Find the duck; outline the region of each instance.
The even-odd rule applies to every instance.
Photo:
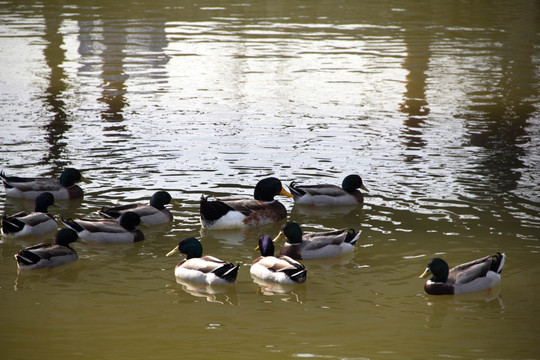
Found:
[[[203,247],[199,240],[190,236],[180,241],[178,246],[165,255],[168,257],[178,253],[186,254],[186,258],[176,265],[174,273],[177,278],[191,282],[200,283],[211,285],[228,285],[233,284],[236,280],[239,268],[239,264],[235,265],[232,263],[224,261],[212,256],[203,256]]]
[[[22,211],[10,216],[4,216],[1,222],[1,231],[2,235],[9,238],[13,238],[42,235],[57,229],[58,225],[54,217],[48,213],[48,207],[54,204],[54,196],[49,192],[42,192],[35,200],[35,208],[33,212]]]
[[[282,255],[277,257],[274,256],[274,245],[269,235],[264,234],[259,237],[259,244],[256,249],[260,250],[261,256],[254,260],[250,268],[250,274],[255,277],[262,280],[275,283],[292,285],[304,283],[307,278],[307,270],[304,265],[286,255]]]
[[[424,289],[427,294],[434,295],[453,295],[487,290],[499,284],[501,279],[501,272],[506,259],[505,253],[496,252],[498,253],[491,255],[469,262],[456,266],[449,270],[449,267],[446,261],[440,258],[433,258],[429,260],[426,270],[420,276],[420,278],[425,278],[432,275],[430,279],[426,281]]]
[[[129,211],[137,213],[140,217],[142,222],[146,225],[150,226],[162,224],[170,222],[173,220],[173,214],[164,206],[171,203],[175,205],[180,205],[177,201],[173,199],[167,191],[157,191],[151,196],[149,204],[133,203],[115,207],[104,207],[98,212],[103,218],[116,219],[118,220],[122,215]]]
[[[84,192],[76,183],[81,181],[86,182],[90,182],[82,176],[79,170],[72,168],[65,168],[61,174],[59,179],[49,178],[29,178],[13,176],[6,176],[3,170],[0,173],[0,177],[4,184],[7,196],[19,198],[36,199],[39,194],[43,192],[51,192],[56,200],[75,199],[84,197]]]
[[[286,222],[280,229],[279,234],[273,239],[273,243],[286,239],[285,243],[280,250],[280,255],[285,255],[290,257],[295,260],[331,258],[352,252],[361,232],[353,229],[344,229],[332,231],[303,234],[301,228],[297,222]]]
[[[203,195],[200,201],[200,216],[202,227],[206,229],[234,229],[260,226],[280,221],[287,217],[287,211],[284,205],[273,198],[278,195],[283,195],[289,197],[293,197],[290,193],[284,189],[280,180],[274,177],[269,177],[261,180],[256,184],[253,199],[244,199],[222,200],[217,199],[211,200]]]
[[[144,234],[141,230],[137,228],[141,223],[140,216],[134,212],[128,211],[117,221],[113,219],[86,219],[82,218],[78,219],[62,219],[62,221],[67,227],[71,228],[77,232],[79,237],[89,242],[106,243],[131,243],[141,241],[145,238]]]
[[[352,174],[345,177],[341,187],[329,184],[307,185],[301,185],[294,181],[290,183],[289,188],[292,194],[295,204],[317,206],[342,206],[363,204],[364,198],[362,193],[358,189],[369,191],[363,184],[362,179],[359,175]]]
[[[72,243],[80,240],[77,234],[74,230],[67,228],[62,228],[55,235],[54,243],[49,243],[45,242],[34,245],[21,250],[15,256],[17,263],[17,267],[22,270],[32,270],[44,268],[52,268],[69,263],[78,259],[78,255],[76,251],[68,245]]]

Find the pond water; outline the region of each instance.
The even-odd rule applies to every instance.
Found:
[[[166,189],[181,205],[171,207],[175,220],[169,225],[145,230],[146,241],[131,245],[74,245],[80,257],[75,263],[51,270],[18,273],[13,253],[42,239],[2,240],[0,244],[0,352],[5,359],[187,358],[264,359],[282,358],[415,359],[451,358],[530,359],[539,357],[540,289],[540,106],[539,5],[532,1],[272,1],[198,1],[168,0],[120,2],[79,0],[47,1],[8,0],[0,2],[0,146],[2,167],[9,176],[57,176],[67,165],[79,168],[92,183],[83,185],[86,195],[83,201],[61,201],[50,211],[58,217],[94,217],[100,207],[147,200],[155,190]],[[202,231],[199,219],[199,196],[250,196],[258,179],[274,175],[284,181],[340,183],[345,175],[359,173],[369,190],[363,207],[322,209],[297,206],[289,199],[281,198],[293,219],[308,232],[351,227],[363,230],[355,252],[347,258],[304,262],[309,270],[307,283],[291,289],[261,288],[248,275],[259,233],[277,234],[281,223],[242,231]],[[502,250],[508,257],[500,286],[487,292],[455,297],[425,295],[419,276],[432,256],[441,256],[453,265],[487,255]],[[201,238],[205,252],[241,264],[237,285],[224,289],[193,288],[176,282],[173,272],[178,259],[164,256],[187,235]],[[8,198],[1,190],[0,205],[6,215],[34,207],[32,202]]]

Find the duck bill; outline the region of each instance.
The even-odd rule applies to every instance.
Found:
[[[173,199],[171,200],[171,204],[172,204],[176,206],[180,206],[181,205],[180,202],[177,201]]]
[[[427,269],[418,277],[423,279],[431,275],[432,273],[430,269],[429,268],[425,268]]]
[[[176,254],[179,253],[179,249],[178,246],[176,247],[172,250],[166,254],[166,257],[168,257]]]
[[[293,196],[292,194],[287,191],[282,187],[280,194],[280,195],[284,195],[284,196],[292,198]]]
[[[279,231],[281,232],[271,241],[275,243],[280,241],[284,239],[285,239],[285,233],[284,235],[283,231]]]
[[[91,180],[88,179],[83,176],[81,176],[81,181],[85,183],[91,183]]]
[[[370,191],[363,185],[361,185],[360,188],[365,191],[368,192]]]

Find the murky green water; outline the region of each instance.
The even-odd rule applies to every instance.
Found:
[[[191,358],[259,359],[268,358],[432,359],[442,357],[470,359],[530,359],[539,357],[540,287],[540,217],[539,7],[534,1],[277,1],[203,2],[169,1],[19,1],[0,2],[0,145],[2,167],[8,175],[58,175],[66,164],[80,168],[93,183],[84,185],[87,196],[82,202],[64,202],[51,211],[61,217],[94,216],[99,207],[146,199],[157,189],[167,189],[182,205],[172,209],[175,219],[171,225],[146,230],[146,241],[128,246],[75,244],[80,260],[59,269],[18,274],[13,254],[37,240],[5,240],[0,243],[0,352],[2,359],[58,359]],[[291,289],[261,289],[249,276],[249,265],[258,254],[253,250],[260,232],[276,235],[280,224],[244,231],[202,232],[197,214],[200,194],[250,196],[257,180],[271,174],[284,180],[339,182],[348,173],[360,173],[370,191],[363,208],[320,210],[295,206],[289,199],[282,199],[294,220],[310,231],[348,227],[363,229],[356,252],[348,258],[305,262],[310,271],[307,284]],[[433,254],[441,254],[453,265],[497,251],[505,251],[508,257],[500,288],[490,292],[456,297],[427,297],[418,277]],[[182,287],[172,275],[176,260],[164,256],[184,236],[198,236],[207,253],[242,264],[237,284],[227,290]],[[1,190],[0,205],[6,215],[33,206],[30,202],[7,198]]]

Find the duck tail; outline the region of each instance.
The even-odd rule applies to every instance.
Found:
[[[18,264],[22,266],[27,266],[37,264],[41,259],[39,256],[32,252],[24,249],[19,251],[19,253],[15,255],[15,258]]]
[[[67,220],[62,217],[61,220],[63,224],[70,228],[71,228],[77,232],[80,232],[84,230],[84,228],[71,218],[67,219]]]
[[[10,188],[14,187],[10,185],[7,176],[6,177],[5,173],[4,170],[0,171],[0,178],[1,178],[3,183],[6,188]]]
[[[4,215],[4,216],[1,221],[1,225],[2,231],[5,234],[11,234],[16,233],[22,230],[23,229],[25,224],[21,221],[14,217],[8,218]]]
[[[302,283],[306,281],[307,279],[307,269],[303,268],[298,268],[300,269],[289,269],[285,271],[285,272],[291,280],[292,280],[297,283]]]
[[[230,206],[225,203],[221,201],[209,201],[208,198],[203,195],[200,200],[200,215],[203,220],[211,222],[218,220],[230,211],[233,210]]]
[[[299,197],[305,194],[306,192],[299,187],[297,183],[298,182],[292,181],[289,185],[289,189],[293,197]]]
[[[102,207],[101,210],[98,210],[98,213],[102,218],[107,219],[115,219],[116,217],[111,214],[107,213],[109,212],[109,208],[107,207]]]
[[[506,257],[507,256],[503,253],[497,252],[497,254],[493,255],[492,258],[492,262],[490,268],[490,270],[500,274],[505,263]]]
[[[232,283],[236,281],[237,276],[240,264],[235,265],[231,263],[228,263],[214,270],[213,273],[220,278],[224,279],[228,282]]]
[[[347,235],[345,242],[347,242],[351,244],[351,245],[355,245],[359,238],[361,233],[361,231],[356,231],[353,229],[349,229]]]

